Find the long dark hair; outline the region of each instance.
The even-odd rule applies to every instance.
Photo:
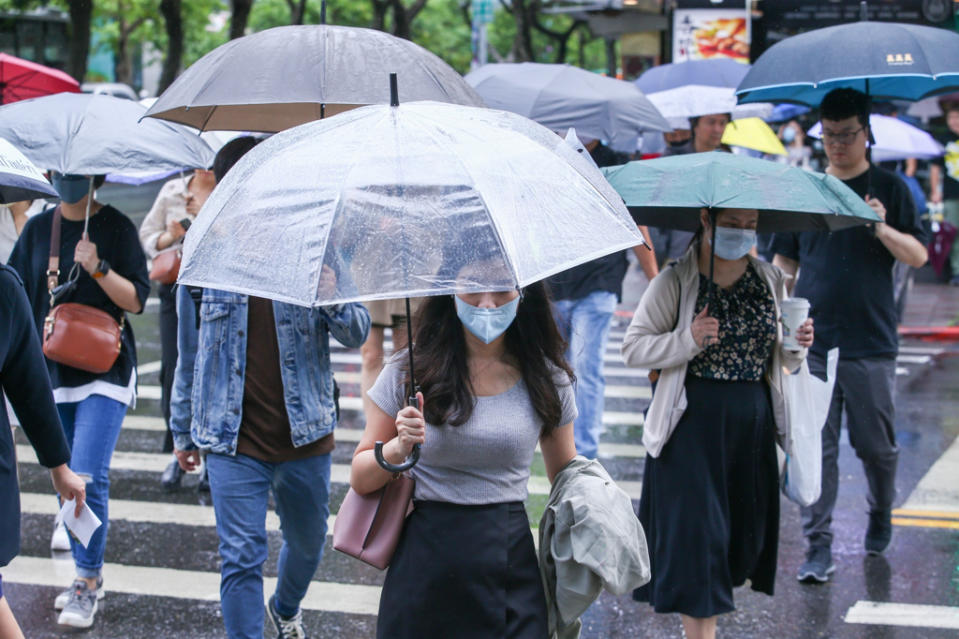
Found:
[[[460,426],[471,418],[475,403],[475,395],[470,382],[463,325],[458,318],[452,295],[429,297],[421,306],[414,320],[414,339],[415,377],[424,396],[424,410],[426,421],[434,425],[445,424]],[[549,435],[553,429],[561,425],[562,409],[557,386],[566,376],[571,384],[575,377],[564,355],[566,344],[557,327],[552,313],[548,291],[544,283],[538,282],[526,287],[523,291],[516,318],[507,330],[504,337],[506,350],[516,360],[533,406],[542,423],[541,436]],[[399,357],[405,372],[406,385],[410,384],[408,357]]]

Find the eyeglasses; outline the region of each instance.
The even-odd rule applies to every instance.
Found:
[[[822,139],[827,144],[833,144],[848,145],[852,143],[858,134],[860,132],[865,130],[865,125],[855,130],[835,133],[822,130]]]

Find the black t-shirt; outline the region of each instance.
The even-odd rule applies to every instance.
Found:
[[[896,259],[874,234],[872,226],[861,226],[833,232],[776,233],[773,242],[774,253],[800,262],[800,273],[793,295],[809,299],[816,333],[812,351],[823,356],[829,349],[839,346],[841,359],[854,359],[871,357],[894,357],[898,350],[897,318],[894,300],[892,269]],[[886,206],[886,222],[894,228],[915,237],[925,246],[928,239],[907,187],[895,174],[873,166],[869,171],[843,182],[860,196],[865,196],[871,178],[870,191]]]
[[[605,291],[614,293],[621,302],[622,295],[622,283],[629,266],[625,251],[620,251],[578,266],[550,277],[547,281],[551,296],[554,300],[570,300],[581,299],[596,291]],[[599,167],[614,166],[629,162],[629,156],[614,151],[599,143],[590,153],[593,160]]]
[[[130,220],[115,208],[108,205],[103,207],[89,219],[89,238],[97,247],[97,255],[108,262],[113,270],[133,283],[143,309],[150,290],[146,261],[136,228]],[[9,265],[16,269],[23,280],[38,331],[42,336],[43,322],[49,310],[49,298],[46,276],[48,266],[53,207],[29,219],[9,259]],[[135,341],[131,326],[127,321],[123,331],[121,352],[112,369],[104,374],[91,373],[47,360],[53,388],[71,388],[81,386],[98,380],[123,387],[127,386],[136,363]],[[119,321],[124,312],[112,302],[100,286],[82,267],[78,266],[79,276],[73,293],[59,302],[81,303],[106,311]],[[83,221],[71,221],[61,217],[60,283],[66,282],[74,263],[75,248],[83,232]]]
[[[945,155],[933,161],[942,169],[943,178],[942,180],[943,196],[943,200],[954,200],[959,199],[959,136],[950,132],[947,136],[938,138],[938,140],[945,148]]]

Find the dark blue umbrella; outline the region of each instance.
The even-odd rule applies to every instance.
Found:
[[[756,60],[736,91],[740,103],[763,102],[788,102],[816,107],[828,92],[836,88],[852,88],[878,99],[902,99],[914,101],[929,95],[959,90],[959,33],[939,28],[907,24],[864,21],[824,28],[788,38],[772,46]]]
[[[734,88],[738,86],[749,70],[749,66],[727,58],[717,58],[713,59],[694,60],[651,67],[634,82],[645,95],[679,87],[692,85]]]

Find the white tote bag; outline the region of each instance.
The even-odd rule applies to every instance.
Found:
[[[788,446],[785,471],[782,480],[782,490],[788,498],[801,506],[810,506],[818,500],[821,493],[821,478],[822,454],[821,431],[827,419],[832,397],[840,349],[834,348],[827,353],[827,380],[823,381],[810,374],[807,363],[803,361],[799,370],[784,377],[784,390],[790,422],[790,439]]]

